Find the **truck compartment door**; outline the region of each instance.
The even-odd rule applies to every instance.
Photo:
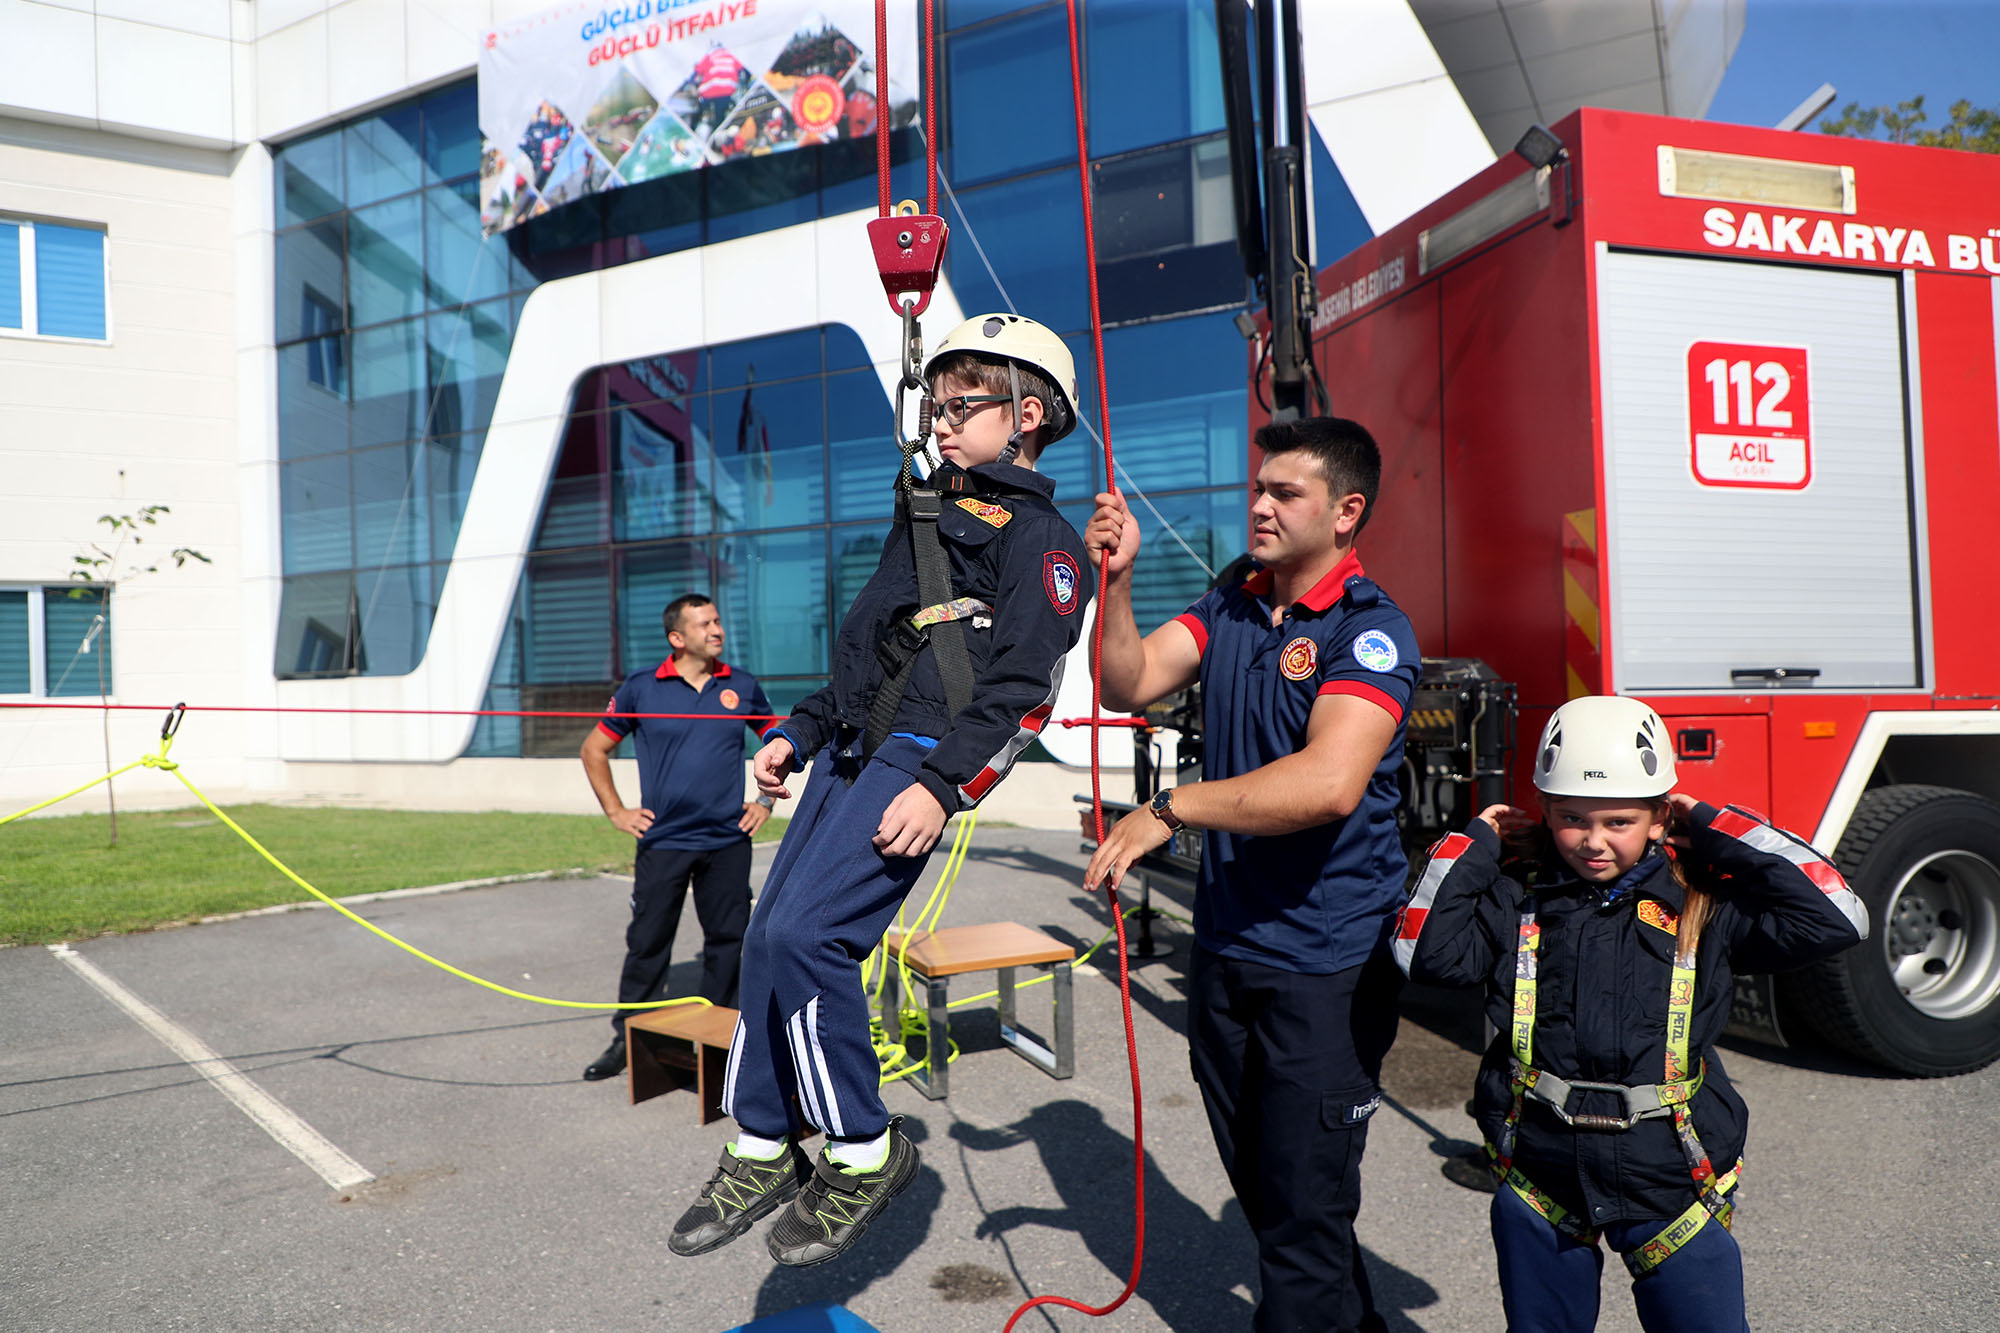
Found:
[[[1923,686],[1922,637],[1914,543],[1913,453],[1905,406],[1906,346],[1897,276],[1605,250],[1597,257],[1598,316],[1612,679],[1620,691],[1909,688]]]

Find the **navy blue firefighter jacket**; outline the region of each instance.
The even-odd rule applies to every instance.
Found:
[[[963,623],[976,685],[969,705],[954,718],[947,708],[942,678],[929,645],[921,650],[891,730],[935,740],[917,778],[948,813],[972,809],[1001,780],[1047,722],[1054,708],[1067,653],[1078,640],[1094,585],[1080,535],[1053,505],[1053,481],[1027,468],[994,462],[964,469],[947,462],[930,481],[945,494],[938,532],[951,564],[951,597],[979,599],[994,610]],[[873,701],[887,674],[876,651],[895,623],[921,609],[908,518],[900,512],[883,546],[879,565],[846,613],[836,638],[830,683],[804,699],[775,731],[787,736],[801,764],[829,744],[846,744],[866,730]]]
[[[1653,854],[1611,887],[1581,881],[1557,861],[1534,873],[1533,906],[1540,929],[1533,1064],[1562,1078],[1632,1086],[1658,1084],[1665,1076],[1668,995],[1683,893],[1664,855]],[[1807,844],[1737,806],[1696,805],[1686,860],[1693,882],[1712,891],[1715,904],[1698,944],[1689,1056],[1706,1062],[1706,1077],[1690,1108],[1701,1145],[1719,1175],[1743,1153],[1749,1113],[1712,1047],[1729,1019],[1734,971],[1767,972],[1797,967],[1837,953],[1867,936],[1867,911],[1830,862]],[[1485,1054],[1475,1085],[1474,1116],[1488,1143],[1497,1143],[1511,1100],[1511,1021],[1520,915],[1531,892],[1500,866],[1501,841],[1491,827],[1477,820],[1437,844],[1399,925],[1393,952],[1412,980],[1435,985],[1485,985],[1487,1015],[1498,1033]],[[1647,1119],[1622,1132],[1579,1131],[1564,1124],[1549,1107],[1528,1098],[1518,1125],[1513,1165],[1586,1225],[1676,1217],[1694,1200],[1694,1183],[1671,1118]],[[1571,1112],[1623,1114],[1614,1093],[1578,1093]]]

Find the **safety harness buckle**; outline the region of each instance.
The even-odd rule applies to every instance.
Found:
[[[899,673],[907,662],[920,652],[928,641],[928,627],[920,628],[905,618],[897,618],[890,626],[888,636],[877,643],[877,656],[887,674],[892,678]]]
[[[900,313],[910,304],[914,314],[922,314],[928,307],[939,273],[948,236],[948,226],[942,217],[918,213],[915,201],[904,201],[894,214],[869,220],[867,228],[878,271],[892,309]],[[906,304],[904,296],[915,293],[915,302]]]
[[[1644,1120],[1672,1115],[1674,1107],[1691,1099],[1703,1076],[1699,1072],[1694,1079],[1668,1084],[1633,1086],[1611,1083],[1564,1079],[1544,1071],[1528,1071],[1522,1085],[1525,1095],[1550,1108],[1565,1124],[1578,1129],[1623,1133]],[[1570,1111],[1570,1104],[1577,1093],[1600,1093],[1618,1096],[1625,1112],[1623,1116]]]

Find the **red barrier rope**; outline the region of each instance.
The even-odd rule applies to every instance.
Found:
[[[784,719],[778,715],[667,713],[619,713],[599,711],[357,708],[199,705],[185,704],[165,705],[86,703],[0,702],[0,709],[87,709],[109,711],[141,711],[164,712],[179,708],[186,712],[383,715],[400,716],[441,716],[711,720],[733,722],[776,722]]]
[[[1027,1311],[1041,1305],[1058,1305],[1097,1317],[1109,1314],[1127,1301],[1135,1291],[1142,1269],[1144,1245],[1144,1173],[1143,1108],[1131,1001],[1124,921],[1116,890],[1107,879],[1105,888],[1117,934],[1119,986],[1132,1083],[1135,1165],[1135,1241],[1131,1271],[1123,1290],[1106,1306],[1094,1307],[1060,1296],[1034,1297],[1017,1308],[1004,1326],[1008,1333]],[[1106,483],[1109,487],[1116,474],[1112,449],[1094,237],[1094,216],[1088,168],[1087,136],[1076,0],[1068,0],[1069,44],[1092,334],[1095,357]],[[1092,631],[1092,676],[1091,745],[1092,817],[1097,841],[1101,844],[1106,832],[1101,785],[1100,742],[1103,725],[1102,696],[1103,607],[1108,590],[1108,562],[1099,561],[1098,611]]]

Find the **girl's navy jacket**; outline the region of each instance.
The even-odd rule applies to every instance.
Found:
[[[1553,857],[1530,877],[1540,937],[1532,1064],[1561,1078],[1634,1086],[1659,1084],[1665,1076],[1668,995],[1683,894],[1663,854],[1654,853],[1611,887],[1581,881]],[[1680,853],[1694,883],[1710,890],[1716,903],[1700,938],[1689,1052],[1706,1066],[1705,1082],[1690,1105],[1694,1126],[1717,1172],[1725,1171],[1743,1154],[1748,1113],[1712,1046],[1728,1021],[1735,973],[1787,970],[1830,956],[1866,937],[1867,911],[1831,864],[1809,846],[1746,810],[1700,804],[1693,811],[1690,850]],[[1530,890],[1500,867],[1501,840],[1489,825],[1477,820],[1437,844],[1399,926],[1394,953],[1413,981],[1449,986],[1485,983],[1488,1016],[1499,1034],[1485,1054],[1475,1087],[1475,1117],[1488,1143],[1497,1143],[1511,1103],[1511,1029],[1520,920]],[[1688,1164],[1670,1117],[1647,1119],[1620,1133],[1566,1126],[1549,1107],[1528,1098],[1518,1124],[1513,1166],[1586,1225],[1676,1217],[1694,1197]],[[1578,1092],[1569,1111],[1622,1115],[1621,1099],[1610,1093]]]

